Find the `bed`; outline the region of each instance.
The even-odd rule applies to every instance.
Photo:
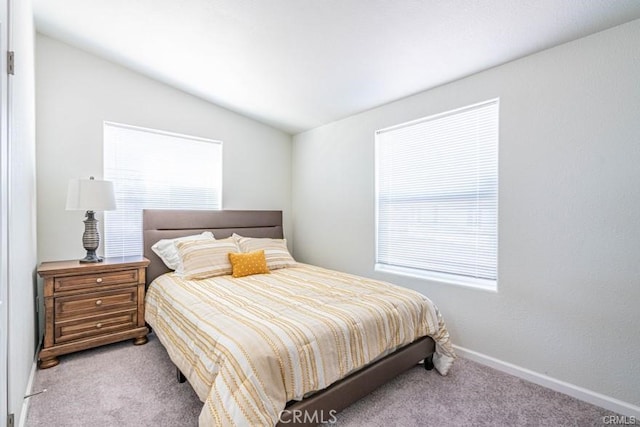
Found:
[[[415,337],[407,333],[382,335],[392,336],[395,342],[383,344],[391,348],[382,351],[376,347],[380,337],[354,345],[355,339],[347,340],[343,353],[355,354],[356,361],[337,356],[334,369],[328,355],[341,352],[315,341],[315,333],[310,326],[290,328],[292,335],[312,334],[315,342],[305,344],[303,348],[259,361],[251,360],[252,355],[238,355],[235,362],[217,365],[236,344],[236,337],[248,336],[247,340],[262,340],[274,346],[282,334],[262,328],[262,313],[255,313],[255,301],[248,305],[246,290],[260,294],[262,311],[275,310],[272,318],[281,323],[286,322],[281,313],[299,310],[298,316],[313,320],[320,315],[314,304],[301,306],[318,295],[306,294],[308,288],[322,288],[329,293],[348,282],[353,284],[353,295],[342,300],[358,300],[365,307],[371,286],[381,286],[386,289],[385,304],[402,305],[412,291],[388,288],[389,284],[378,284],[374,281],[299,263],[264,274],[235,279],[225,275],[203,280],[186,281],[173,273],[150,247],[160,240],[189,236],[211,231],[218,241],[237,236],[253,239],[283,239],[282,211],[221,211],[143,210],[144,256],[151,261],[147,271],[147,320],[176,366],[180,377],[185,376],[205,405],[200,418],[200,425],[313,425],[332,421],[335,414],[399,374],[423,361],[427,370],[434,366],[444,376],[455,357],[442,319],[435,306],[431,310],[427,337],[421,328]],[[196,311],[201,304],[200,296],[211,301],[203,309],[215,312],[214,321],[203,320],[207,315]],[[269,408],[264,409],[265,414],[249,414],[261,400],[275,405],[277,415]],[[240,301],[238,310],[247,314],[243,318],[227,316],[232,299]],[[223,387],[226,394],[229,384],[233,384],[232,394],[242,388],[235,400],[226,401],[219,395]],[[298,370],[322,364],[321,374],[289,373],[289,369]],[[183,306],[194,313],[174,313],[174,306]],[[237,329],[246,319],[252,320],[248,331]],[[210,385],[217,378],[224,378],[224,387]],[[266,377],[275,378],[274,385],[263,385]],[[237,345],[241,349],[251,348],[251,343]],[[279,309],[280,303],[294,304],[287,308]],[[345,315],[336,311],[334,317],[342,319]],[[203,354],[210,347],[214,356]],[[403,325],[410,320],[392,320]],[[244,389],[249,382],[254,382],[249,391]],[[291,301],[285,301],[284,294],[291,295]],[[277,298],[265,292],[276,292]],[[315,352],[324,354],[316,359]],[[385,307],[376,311],[391,311]],[[375,311],[366,305],[366,311]]]

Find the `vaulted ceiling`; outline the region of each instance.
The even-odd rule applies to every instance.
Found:
[[[136,0],[33,0],[37,31],[117,63],[211,102],[291,133],[298,133],[513,60],[632,20],[640,18],[640,0]]]

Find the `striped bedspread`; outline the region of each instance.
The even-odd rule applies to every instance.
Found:
[[[302,264],[296,267],[274,270],[270,273],[237,278],[222,276],[200,280],[184,280],[171,273],[159,277],[149,287],[146,298],[145,318],[167,350],[171,359],[187,378],[201,400],[205,403],[199,419],[199,426],[274,426],[288,401],[301,399],[310,392],[323,389],[352,372],[425,335],[432,336],[436,343],[435,367],[444,376],[455,357],[446,327],[436,307],[423,295],[408,289],[382,282]]]

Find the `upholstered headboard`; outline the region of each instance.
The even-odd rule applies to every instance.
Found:
[[[211,231],[217,239],[229,237],[234,233],[248,237],[258,237],[283,238],[282,211],[206,210],[162,210],[148,209],[143,211],[143,254],[150,262],[146,276],[146,283],[148,284],[160,275],[170,271],[156,254],[151,250],[151,246],[159,240],[198,234],[204,231]]]

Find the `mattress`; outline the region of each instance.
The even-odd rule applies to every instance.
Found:
[[[149,287],[146,298],[145,319],[151,326],[173,361],[187,378],[204,405],[199,420],[200,426],[267,426],[276,424],[288,401],[300,399],[331,384],[357,370],[424,336],[431,336],[437,345],[433,365],[444,376],[455,358],[446,326],[436,306],[424,294],[383,282],[303,264],[264,273],[235,279],[228,275],[199,280],[184,280],[173,272],[160,276]]]

